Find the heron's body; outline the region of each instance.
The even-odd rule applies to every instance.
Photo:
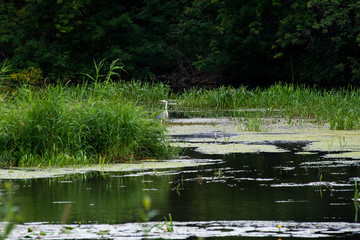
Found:
[[[156,119],[160,119],[162,121],[166,119],[168,119],[168,115],[167,106],[168,102],[165,100],[158,100],[161,102],[165,102],[165,111],[164,111],[157,116]]]

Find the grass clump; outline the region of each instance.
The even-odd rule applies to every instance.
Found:
[[[176,96],[177,100],[176,110],[181,111],[192,110],[199,111],[196,116],[206,116],[215,115],[220,111],[222,116],[243,117],[249,118],[250,109],[253,110],[259,109],[254,117],[264,118],[267,117],[281,117],[287,119],[290,124],[296,118],[306,119],[320,124],[329,123],[331,130],[355,130],[360,129],[360,89],[350,89],[324,90],[288,84],[275,84],[267,88],[263,88],[249,89],[245,87],[236,88],[228,87],[223,87],[211,90],[197,89],[190,90]]]
[[[10,65],[8,65],[6,59],[0,66],[0,82],[4,82],[3,81],[8,79],[9,77],[10,79],[10,74],[9,74],[11,71]]]
[[[38,90],[33,90],[26,88],[21,88],[4,102],[0,115],[2,120],[0,124],[0,157],[2,165],[21,166],[60,166],[65,165],[112,162],[119,162],[130,159],[153,158],[164,158],[170,156],[176,152],[169,144],[165,128],[160,123],[155,121],[140,107],[126,101],[119,97],[104,97],[101,91],[108,93],[109,89],[106,85],[102,86],[94,84],[86,87],[86,91],[83,91],[84,86],[74,87],[66,87],[56,86]]]
[[[360,91],[356,89],[348,90],[332,90],[328,91],[283,84],[276,84],[265,89],[255,89],[224,87],[211,90],[195,89],[176,94],[166,84],[135,81],[114,83],[109,80],[102,83],[96,81],[75,86],[49,86],[45,88],[26,87],[26,86],[11,89],[1,86],[0,101],[0,166],[57,166],[78,164],[114,162],[151,157],[164,158],[171,156],[176,150],[169,145],[165,127],[152,117],[164,107],[158,103],[159,99],[172,100],[170,112],[184,112],[184,116],[220,116],[246,117],[246,130],[257,131],[265,131],[263,119],[267,117],[284,117],[290,123],[298,117],[322,124],[328,122],[331,130],[347,130],[360,129]],[[3,81],[9,76],[7,66],[3,64],[0,76]]]
[[[249,118],[245,123],[245,130],[248,131],[255,131],[259,132],[267,130],[264,124],[264,121],[256,116],[253,118]]]

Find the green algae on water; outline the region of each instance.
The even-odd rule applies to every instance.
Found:
[[[199,161],[192,159],[188,159],[184,160],[178,160],[156,161],[150,161],[135,163],[113,164],[109,164],[99,165],[99,164],[80,167],[75,168],[71,167],[55,168],[45,168],[41,169],[33,168],[20,168],[0,169],[0,179],[23,179],[42,178],[46,178],[57,177],[72,174],[82,174],[93,171],[106,172],[123,172],[140,171],[147,170],[168,169],[172,169],[188,167],[195,167],[208,164],[212,164],[212,161],[203,160]]]
[[[169,125],[169,134],[173,135],[176,141],[173,145],[181,147],[193,147],[197,151],[202,153],[211,154],[245,153],[268,152],[282,152],[287,151],[276,146],[277,143],[297,142],[301,142],[305,144],[302,150],[298,154],[305,154],[320,152],[348,152],[345,156],[356,158],[359,151],[360,153],[360,135],[358,130],[338,131],[330,130],[328,125],[320,125],[309,122],[301,122],[301,124],[286,124],[286,120],[282,119],[275,120],[273,119],[268,119],[269,125],[267,125],[268,131],[264,132],[245,131],[239,125],[239,119],[225,119],[221,118],[217,123],[216,119],[205,120],[197,119],[196,122],[202,122],[206,124],[183,125]],[[334,156],[343,157],[340,155],[332,155]],[[181,122],[178,118],[177,124]],[[183,120],[187,122],[192,122],[189,120]],[[350,152],[355,152],[351,156]]]

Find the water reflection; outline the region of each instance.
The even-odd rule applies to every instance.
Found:
[[[353,205],[354,187],[353,177],[359,176],[359,168],[355,166],[321,166],[321,172],[322,176],[319,180],[319,167],[305,167],[302,162],[319,162],[319,155],[298,155],[293,152],[281,153],[235,154],[217,157],[224,160],[217,164],[203,167],[172,170],[135,172],[131,174],[95,172],[48,179],[36,179],[21,181],[16,181],[18,188],[15,195],[15,201],[20,207],[25,222],[74,223],[121,223],[141,221],[139,214],[143,206],[142,199],[148,195],[152,200],[152,208],[158,210],[158,216],[153,220],[161,220],[170,213],[176,221],[241,220],[283,220],[306,221],[341,221],[352,222],[357,220],[357,207]],[[192,157],[200,155],[190,150],[186,153]],[[202,158],[210,157],[202,154]]]

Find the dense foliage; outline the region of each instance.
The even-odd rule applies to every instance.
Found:
[[[57,166],[96,163],[121,162],[127,160],[132,160],[148,158],[168,158],[177,155],[177,148],[171,147],[166,132],[165,126],[158,121],[154,120],[153,116],[142,108],[133,104],[136,100],[135,91],[140,96],[139,85],[135,82],[128,85],[119,84],[86,84],[79,86],[64,87],[60,85],[51,85],[46,88],[20,87],[15,91],[1,92],[2,105],[0,112],[0,166]],[[153,93],[160,96],[168,89],[160,86],[154,91],[150,90],[142,97],[151,102]]]
[[[0,63],[8,59],[8,63],[20,74],[31,71],[39,73],[49,81],[59,80],[66,82],[71,79],[81,81],[81,73],[93,71],[93,60],[97,62],[107,56],[110,60],[120,59],[126,68],[121,77],[155,78],[168,81],[180,88],[195,84],[217,85],[227,83],[238,85],[242,84],[265,85],[278,81],[327,86],[335,86],[360,85],[360,1],[352,0],[259,0],[255,1],[199,0],[155,0],[131,1],[59,0],[55,1],[37,0],[2,0],[0,4]]]

